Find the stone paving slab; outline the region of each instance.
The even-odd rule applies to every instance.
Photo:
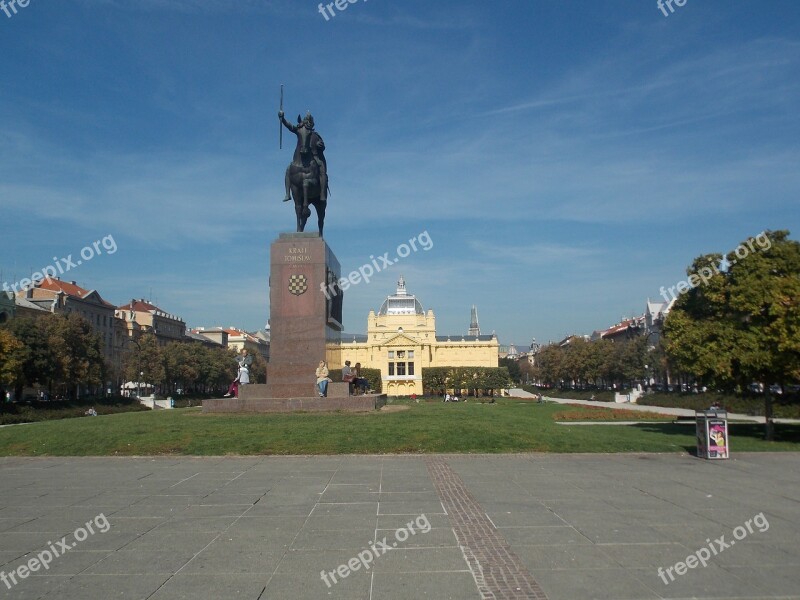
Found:
[[[347,600],[534,598],[524,591],[525,572],[549,600],[616,599],[798,599],[800,590],[800,454],[753,454],[713,462],[682,455],[506,455],[266,457],[62,458],[0,458],[0,574],[16,573],[16,584],[0,583],[0,600],[112,599],[177,600],[342,598]],[[76,545],[43,569],[20,576],[18,569],[61,539]],[[678,575],[674,565],[722,536],[728,546],[700,566]],[[519,575],[508,573],[497,589],[479,588],[492,564],[512,557]],[[447,496],[427,466],[433,460],[461,486],[462,496]],[[111,528],[77,541],[76,531],[103,513]],[[431,527],[400,539],[396,532],[422,516]],[[345,565],[377,543],[376,555],[352,571]],[[749,522],[753,531],[736,540],[733,531]],[[338,580],[327,587],[320,572],[335,573]],[[481,535],[474,541],[459,536],[465,528]],[[758,514],[769,527],[756,527]],[[663,582],[670,567],[674,580]]]

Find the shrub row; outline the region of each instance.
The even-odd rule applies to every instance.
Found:
[[[0,403],[0,424],[13,424],[80,417],[85,416],[85,412],[91,407],[94,407],[98,415],[104,415],[151,410],[134,399],[116,396],[105,398],[86,398],[75,401],[52,401],[48,402],[34,401],[22,403]]]

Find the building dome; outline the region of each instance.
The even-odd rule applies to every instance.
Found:
[[[414,295],[407,294],[405,280],[401,275],[397,289],[396,294],[388,296],[378,311],[378,315],[424,315],[424,310],[421,304]]]

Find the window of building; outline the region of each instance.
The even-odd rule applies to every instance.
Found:
[[[394,376],[395,374],[395,365],[393,362],[389,362],[388,365],[388,375],[390,376]]]
[[[397,357],[400,358],[405,358],[406,352],[402,350],[398,351],[397,352]]]
[[[404,362],[397,362],[396,365],[397,375],[400,376],[405,376],[406,374],[406,363]]]
[[[415,375],[414,364],[414,362],[408,362],[408,375]]]
[[[409,359],[413,359],[414,357],[414,352],[415,351],[412,350],[408,351],[408,357]]]
[[[394,359],[395,357],[395,352],[393,351],[388,351],[388,358],[390,359]]]

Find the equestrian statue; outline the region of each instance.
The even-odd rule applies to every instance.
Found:
[[[296,135],[297,142],[292,161],[285,172],[285,192],[284,203],[294,199],[297,222],[297,232],[303,232],[311,214],[310,205],[314,206],[317,213],[319,234],[322,238],[329,189],[328,185],[327,166],[324,154],[325,146],[323,139],[314,128],[314,120],[309,111],[302,120],[298,114],[296,127],[285,119],[281,101],[281,109],[278,114],[281,125]]]

